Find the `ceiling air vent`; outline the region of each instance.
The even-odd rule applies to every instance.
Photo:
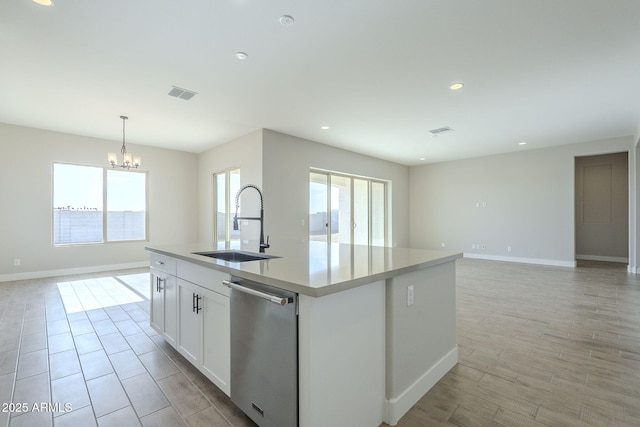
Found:
[[[174,86],[173,86],[168,95],[186,100],[190,100],[191,98],[197,94],[197,93],[192,91]]]
[[[444,126],[446,127],[436,128],[438,129],[433,129],[429,131],[433,136],[437,136],[442,134],[454,131],[453,129],[448,126]]]

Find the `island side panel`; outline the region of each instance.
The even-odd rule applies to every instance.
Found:
[[[385,283],[381,281],[318,298],[299,295],[299,423],[300,427],[353,426],[378,426],[383,422],[385,401],[384,397],[385,381],[384,359],[385,355]]]
[[[386,388],[387,412],[385,421],[393,425],[438,381],[457,363],[455,288],[455,260],[421,270],[398,276],[387,280],[386,296]],[[414,301],[412,305],[408,305],[408,287],[413,285]]]

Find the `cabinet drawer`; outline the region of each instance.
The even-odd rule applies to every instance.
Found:
[[[152,252],[150,255],[150,266],[174,276],[176,276],[177,266],[177,260],[174,258]]]
[[[203,287],[212,291],[226,296],[230,296],[230,289],[222,284],[222,281],[230,278],[229,274],[214,269],[179,260],[177,265],[178,277],[185,280]]]

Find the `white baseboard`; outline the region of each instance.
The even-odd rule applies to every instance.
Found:
[[[17,273],[13,274],[0,275],[0,282],[35,279],[41,278],[62,276],[80,274],[95,273],[95,272],[119,270],[128,269],[149,267],[149,261],[141,261],[132,263],[105,265],[93,266],[73,268],[41,271]]]
[[[458,357],[457,346],[456,346],[427,371],[399,396],[391,399],[386,398],[386,407],[385,422],[392,426],[396,425],[402,416],[406,414],[444,375],[457,364]]]
[[[499,261],[519,263],[533,264],[554,266],[567,267],[575,268],[577,264],[576,261],[567,261],[553,260],[532,258],[510,257],[492,255],[488,255],[473,253],[465,253],[462,255],[466,258],[481,259]]]
[[[624,263],[628,263],[629,260],[628,257],[612,257],[608,256],[588,255],[584,255],[576,254],[575,258],[580,260],[597,261],[609,262]]]

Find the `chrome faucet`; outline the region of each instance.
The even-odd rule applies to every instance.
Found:
[[[259,252],[264,253],[266,248],[270,248],[269,241],[269,236],[267,236],[267,240],[265,244],[264,237],[264,214],[263,195],[260,189],[256,185],[252,184],[246,184],[240,188],[236,194],[235,201],[235,213],[233,221],[233,230],[239,230],[238,221],[239,219],[248,220],[256,220],[260,221],[260,233]],[[238,212],[240,200],[240,195],[246,188],[251,188],[255,189],[258,193],[260,197],[260,217],[238,217]]]

